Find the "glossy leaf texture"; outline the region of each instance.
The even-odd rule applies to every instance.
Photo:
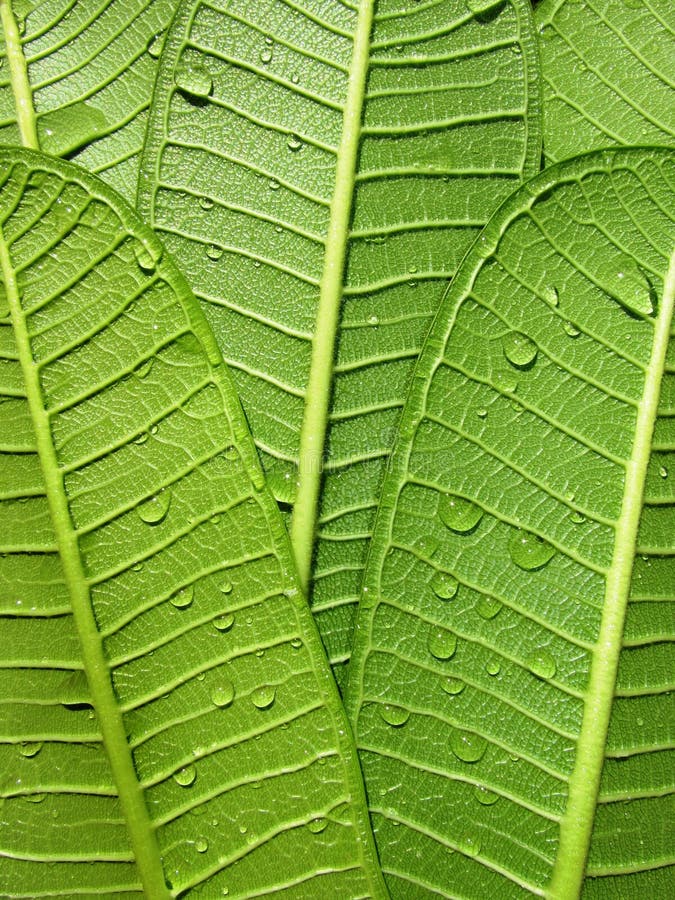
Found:
[[[138,205],[184,268],[231,367],[271,488],[286,511],[295,510],[291,532],[302,575],[305,567],[319,628],[335,667],[349,658],[351,630],[380,484],[414,363],[431,318],[467,246],[494,209],[540,163],[539,90],[529,5],[524,2],[361,2],[192,2],[184,2],[168,38],[152,112]],[[328,406],[325,424],[316,412]],[[316,514],[319,538],[313,547]]]
[[[547,161],[553,162],[588,151],[614,145],[675,145],[675,108],[673,102],[675,83],[675,55],[672,50],[675,30],[675,8],[670,0],[593,0],[589,2],[574,0],[544,0],[535,10],[544,97],[544,151]]]
[[[177,5],[177,0],[2,0],[3,15],[17,26],[17,58],[8,57],[4,29],[0,27],[0,145],[29,145],[52,155],[68,157],[96,173],[133,203],[136,195],[140,155],[163,37]],[[36,131],[33,142],[22,141],[17,120],[17,101]],[[26,68],[27,93],[21,94],[21,64]]]
[[[0,152],[2,305],[0,327],[0,624],[1,894],[5,897],[129,896],[142,890],[150,898],[192,894],[246,896],[284,891],[293,896],[381,896],[357,762],[338,695],[310,613],[296,586],[288,541],[274,498],[269,494],[228,373],[194,297],[157,239],[105,184],[72,165],[20,150]]]
[[[675,283],[675,161],[671,152],[657,148],[592,154],[553,167],[523,187],[500,208],[466,257],[425,344],[402,419],[401,434],[383,490],[347,691],[382,865],[393,897],[561,898],[668,897],[672,885],[673,743],[673,603],[675,528],[675,341],[672,336]]]

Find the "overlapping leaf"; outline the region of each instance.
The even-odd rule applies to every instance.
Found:
[[[675,105],[672,100],[675,87],[675,55],[673,51],[673,37],[675,33],[675,7],[670,0],[592,0],[586,3],[575,0],[544,0],[535,11],[543,79],[544,111],[544,152],[548,161],[557,161],[580,153],[613,145],[661,144],[675,147]]]
[[[175,0],[1,0],[4,28],[0,28],[0,144],[11,145],[26,143],[20,134],[16,108],[19,97],[25,124],[36,139],[27,143],[51,154],[71,158],[102,177],[133,203],[137,188],[139,159],[163,36],[177,5]],[[5,29],[10,29],[9,39],[15,41],[15,53],[8,58]],[[27,83],[22,86],[22,65]]]
[[[539,163],[538,88],[528,3],[440,0],[412,4],[390,0],[349,2],[184,2],[169,35],[153,109],[139,205],[183,266],[231,366],[272,489],[282,503],[294,508],[292,535],[302,577],[312,584],[313,608],[333,662],[348,659],[351,626],[381,480],[413,364],[432,315],[469,242],[496,206]],[[319,540],[313,547],[317,506]]]
[[[359,776],[338,697],[310,614],[296,586],[288,543],[274,500],[268,492],[232,384],[194,298],[156,238],[105,185],[73,166],[27,151],[0,152],[2,308],[0,312],[0,833],[0,893],[6,897],[132,896],[181,896],[199,887],[208,896],[285,893],[295,897],[380,895]]]
[[[525,186],[496,214],[460,269],[423,351],[406,408],[375,531],[348,691],[381,859],[393,897],[577,897],[583,883],[584,897],[667,897],[673,879],[673,602],[675,530],[675,172],[672,152],[646,149],[589,155],[555,167]]]

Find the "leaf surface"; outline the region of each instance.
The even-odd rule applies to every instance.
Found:
[[[551,163],[584,152],[614,145],[660,144],[675,147],[675,106],[672,99],[675,86],[675,55],[672,50],[675,30],[675,8],[670,0],[592,0],[586,3],[575,0],[545,0],[534,11],[543,79],[544,154]]]
[[[672,334],[675,285],[675,174],[673,155],[665,150],[645,149],[590,154],[552,168],[523,187],[502,206],[466,257],[422,351],[381,503],[358,624],[347,699],[355,728],[382,865],[393,897],[578,897],[657,897],[668,896],[673,876],[673,601],[675,533],[675,341]]]
[[[301,576],[311,591],[313,608],[331,659],[336,664],[348,659],[351,629],[380,483],[414,362],[431,317],[468,244],[494,208],[539,163],[538,84],[529,6],[526,2],[361,2],[191,2],[184,2],[168,37],[152,113],[138,205],[184,268],[230,364],[271,488],[286,510],[293,509],[292,538]]]
[[[283,522],[268,491],[231,382],[207,325],[185,282],[155,237],[103,183],[74,166],[28,151],[0,152],[0,286],[0,644],[1,894],[5,897],[127,896],[142,891],[147,898],[186,895],[199,888],[208,896],[249,896],[285,891],[285,897],[382,896],[358,768],[341,705],[309,609],[299,593]]]
[[[2,0],[0,38],[0,145],[26,145],[53,155],[69,157],[102,177],[132,203],[135,198],[141,150],[163,36],[177,5],[177,0]],[[17,122],[17,106],[21,113]]]

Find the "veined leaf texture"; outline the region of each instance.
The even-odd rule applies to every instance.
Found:
[[[540,143],[538,83],[529,3],[519,1],[470,5],[460,2],[275,3],[269,0],[206,3],[184,2],[170,32],[154,101],[138,204],[185,270],[231,368],[273,492],[293,512],[292,539],[315,616],[331,660],[337,665],[348,660],[353,617],[381,481],[421,339],[466,248],[498,203],[539,166]]]
[[[3,773],[1,894],[7,896],[104,895],[140,892],[157,899],[201,887],[208,896],[244,895],[253,882],[261,893],[279,891],[346,896],[378,896],[378,878],[355,756],[341,707],[307,605],[298,590],[283,524],[267,489],[228,374],[190,290],[152,233],[104,185],[74,168],[28,151],[0,152],[2,293],[0,440],[3,452],[1,522]]]
[[[584,897],[668,896],[673,879],[672,696],[675,521],[673,513],[675,236],[672,152],[631,150],[589,155],[548,170],[504,203],[465,259],[425,345],[403,416],[400,440],[384,487],[359,619],[348,693],[382,863],[393,896],[577,897],[586,878]]]
[[[669,899],[673,892],[673,601],[675,597],[675,361],[672,336],[674,10],[663,0],[169,0],[0,0],[0,144],[0,234],[0,897],[137,897],[430,898]],[[579,156],[536,175],[542,166],[595,148],[660,144]],[[358,597],[354,660],[348,667]]]

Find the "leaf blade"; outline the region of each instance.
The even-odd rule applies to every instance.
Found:
[[[14,363],[25,376],[44,482],[34,464],[21,490],[12,482],[0,508],[15,540],[1,574],[15,592],[37,593],[36,578],[25,563],[41,566],[59,550],[71,601],[60,588],[51,613],[58,630],[49,640],[49,618],[28,608],[18,625],[10,610],[0,623],[18,636],[6,665],[14,676],[26,665],[41,695],[9,707],[4,738],[14,778],[36,737],[44,744],[35,759],[58,763],[50,805],[36,804],[39,834],[49,833],[51,808],[80,828],[68,781],[69,744],[92,741],[107,751],[114,774],[99,789],[115,811],[118,793],[125,818],[113,810],[110,828],[99,828],[83,850],[57,842],[8,891],[38,896],[47,889],[53,861],[81,891],[110,878],[105,890],[138,890],[134,875],[123,884],[114,866],[136,862],[146,895],[161,897],[194,889],[239,891],[317,888],[382,896],[353,746],[314,624],[296,585],[287,537],[273,499],[266,491],[255,452],[227,371],[185,282],[157,239],[107,187],[76,167],[25,150],[0,153],[3,182],[2,276],[17,341],[13,346],[8,321],[3,322],[3,390],[16,405]],[[28,831],[9,827],[4,853],[16,861],[2,878],[16,878]],[[40,655],[50,669],[74,672],[71,695],[53,675],[41,686]],[[5,805],[11,822],[21,820],[20,798],[11,791]],[[126,823],[135,852],[117,847],[116,834]],[[64,711],[38,725],[40,702]],[[12,418],[3,421],[3,450],[12,452]],[[35,449],[36,440],[13,447],[15,456]],[[103,817],[100,799],[92,800],[96,822]],[[70,732],[58,723],[73,716]],[[101,725],[89,717],[92,704]]]
[[[672,158],[667,151],[643,150],[581,156],[534,179],[502,206],[468,255],[426,344],[381,503],[347,702],[357,734],[381,858],[393,896],[404,896],[407,883],[421,890],[482,894],[575,896],[584,877],[598,782],[603,793],[593,838],[600,855],[613,817],[605,786],[619,775],[615,757],[632,756],[633,790],[622,780],[638,822],[644,789],[667,802],[668,792],[649,758],[670,746],[666,722],[667,685],[656,675],[652,741],[645,746],[637,730],[625,728],[630,712],[587,681],[591,667],[602,672],[604,650],[624,667],[633,657],[619,625],[625,603],[631,631],[644,615],[645,653],[638,681],[646,677],[652,641],[668,656],[668,610],[656,615],[635,589],[643,576],[636,564],[628,601],[628,573],[637,552],[637,514],[633,506],[632,536],[618,543],[614,533],[624,519],[624,472],[633,451],[640,397],[656,394],[644,381],[660,327],[662,416],[668,417],[671,371],[662,342],[672,336],[672,310],[661,292],[672,251]],[[648,549],[654,584],[666,583],[674,523],[672,491],[643,447],[635,467],[653,491],[660,479],[663,518],[651,532],[660,540]],[[649,820],[655,857],[628,840],[617,849],[626,866],[658,886],[669,878],[659,844],[660,815],[653,811]],[[642,291],[659,296],[657,320],[624,306],[623,279],[610,276],[618,262],[624,274],[640,269]],[[591,869],[584,888],[602,897],[618,868]],[[672,453],[672,440],[658,449],[659,420],[651,408],[656,427],[651,454]],[[569,797],[587,808],[575,823],[566,809]],[[572,837],[576,851],[557,861],[558,846]],[[437,798],[432,812],[416,799],[420,794]],[[636,719],[643,701],[638,693],[628,703]],[[623,587],[608,594],[612,571]],[[386,712],[391,705],[401,710],[397,725]],[[615,614],[611,642],[605,618]],[[424,869],[413,862],[417,851],[426,861]],[[612,714],[609,739],[601,731]],[[630,500],[641,504],[639,483]],[[587,707],[603,710],[595,722]],[[451,578],[449,592],[438,579]]]

